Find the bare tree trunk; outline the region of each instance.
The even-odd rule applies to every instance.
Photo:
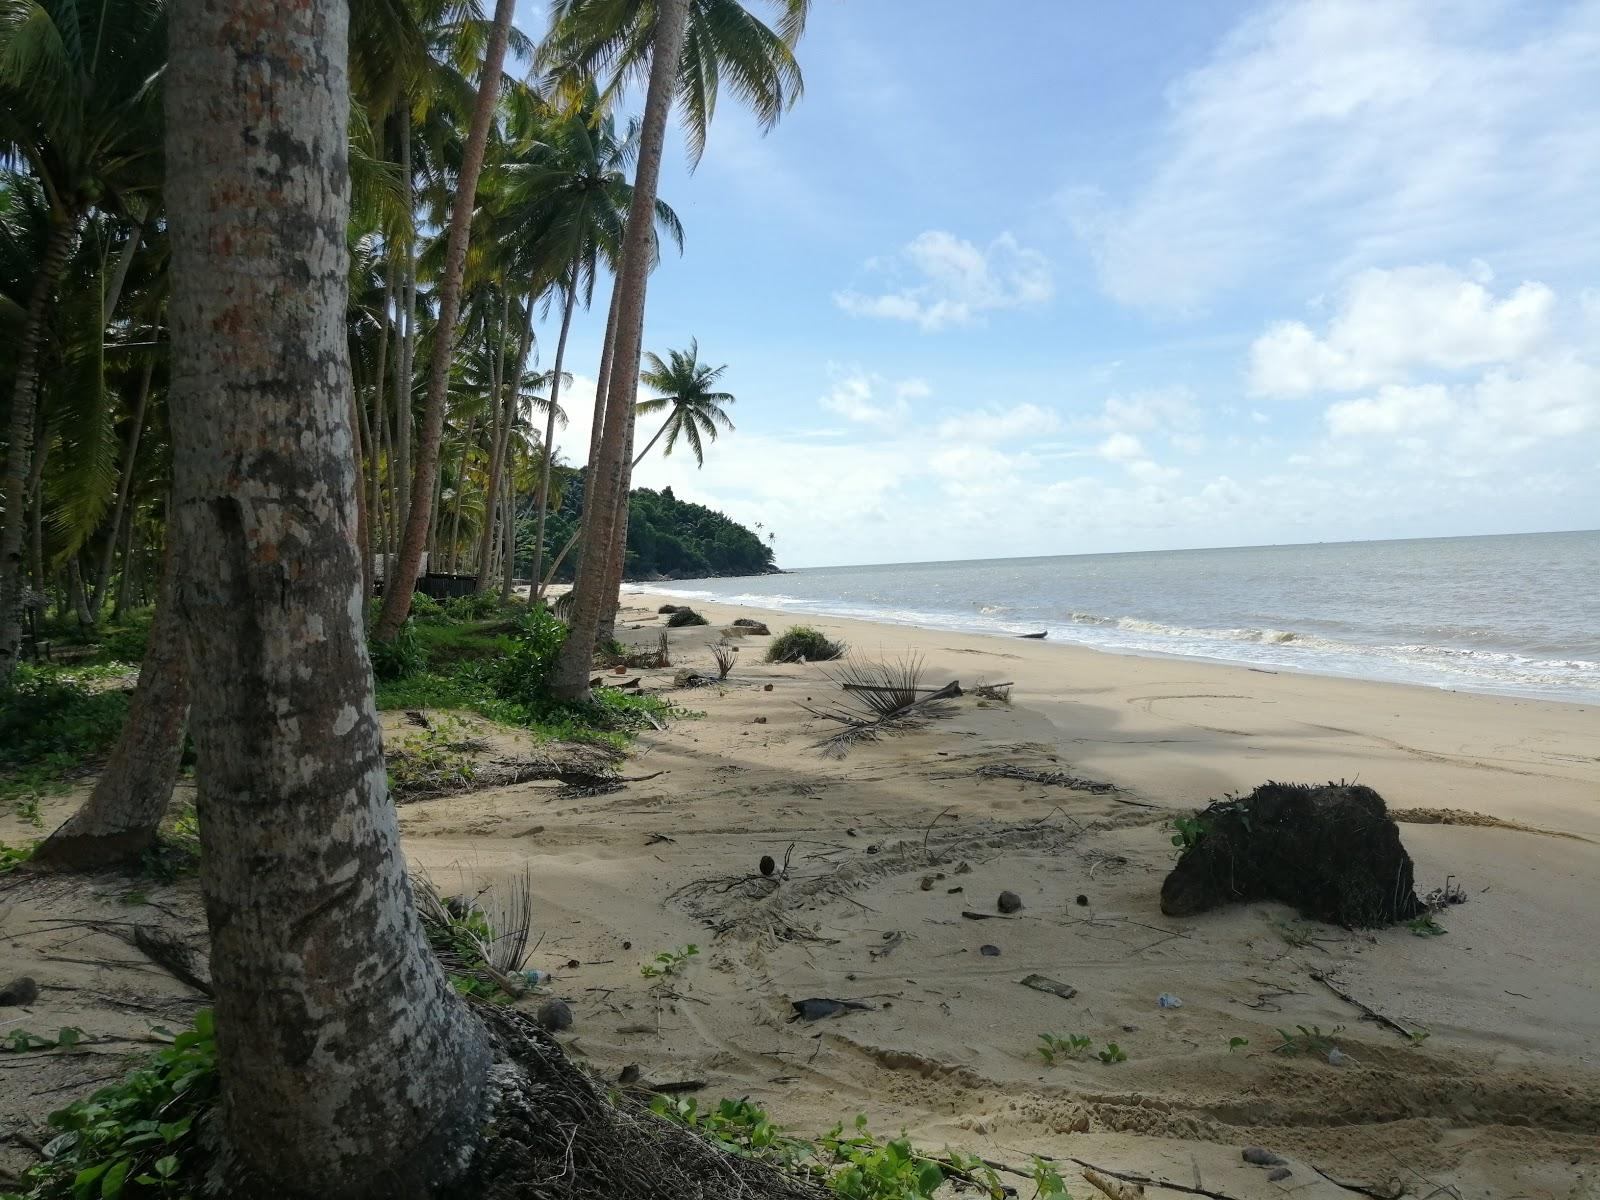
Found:
[[[144,226],[143,206],[133,202],[140,210],[134,216],[132,228],[122,248],[111,277],[107,284],[103,297],[103,309],[102,324],[109,325],[113,317],[131,265],[141,243]]]
[[[179,769],[189,705],[187,650],[176,602],[176,565],[180,560],[169,538],[160,594],[137,684],[122,731],[105,768],[86,802],[35,850],[31,864],[47,870],[96,870],[131,862],[155,843]]]
[[[501,601],[510,600],[514,586],[516,541],[515,472],[514,460],[515,454],[508,434],[508,443],[504,468],[504,493],[502,505],[503,518],[502,531],[503,536]]]
[[[68,577],[70,602],[76,621],[81,629],[93,629],[94,620],[89,610],[81,563],[81,553],[73,552],[68,560]]]
[[[27,509],[26,497],[37,402],[38,362],[45,322],[72,243],[75,225],[68,220],[53,220],[45,253],[31,291],[17,353],[3,487],[6,505],[0,528],[0,686],[10,679],[18,658],[22,631],[23,544]]]
[[[111,616],[113,622],[121,620],[126,610],[132,578],[139,559],[137,532],[131,516],[125,527],[122,556],[122,570],[120,574]]]
[[[630,499],[632,470],[639,460],[634,458],[633,451],[637,420],[637,372],[620,394],[628,406],[627,433],[620,474],[613,502],[617,516],[610,546],[607,551],[607,572],[602,591],[602,606],[596,634],[596,646],[608,642],[614,637],[616,617],[620,603],[620,589],[625,569],[628,531],[631,511]],[[642,345],[643,313],[641,309],[640,341]],[[618,395],[614,388],[608,395],[608,399]],[[649,444],[639,458],[650,449]],[[662,430],[670,422],[670,415]]]
[[[567,340],[576,299],[578,265],[575,260],[570,274],[553,366],[546,425],[544,436],[536,521],[536,529],[531,570],[530,601],[538,598],[542,591],[540,580],[553,458],[553,443]],[[610,311],[615,312],[615,289]],[[611,323],[608,317],[608,334]]]
[[[188,559],[178,594],[193,672],[193,733],[198,756],[201,880],[210,931],[225,1160],[243,1179],[225,1193],[236,1198],[412,1199],[430,1196],[464,1170],[482,1124],[489,1051],[485,1033],[452,989],[427,945],[411,894],[385,772],[360,611],[347,341],[347,10],[345,0],[262,5],[255,0],[175,0],[167,81],[167,188],[172,246],[172,418],[177,538]]]
[[[413,495],[429,499],[437,472],[446,394],[473,210],[489,129],[499,94],[502,67],[516,0],[498,0],[486,51],[477,98],[457,180],[457,192],[453,204],[443,273],[439,283],[439,311],[412,488]],[[429,514],[414,501],[407,515],[405,532],[393,578],[386,588],[383,608],[373,634],[381,640],[392,640],[409,614],[411,599],[420,568]]]
[[[362,481],[363,475],[363,441],[361,433],[360,375],[352,359],[350,386],[348,390],[348,411],[347,418],[351,434],[352,467],[356,482],[355,488],[357,545],[361,550],[360,559],[362,570],[362,619],[365,624],[366,601],[372,594],[372,581],[369,561],[364,549],[369,543],[368,513]]]
[[[367,486],[369,523],[375,535],[364,548],[366,563],[364,574],[370,579],[376,577],[375,556],[386,543],[383,531],[386,527],[381,486],[381,461],[386,443],[385,390],[389,370],[388,353],[392,333],[391,316],[394,285],[394,270],[391,253],[386,263],[384,296],[379,325],[379,335],[371,413],[367,428],[368,470]]]
[[[124,451],[122,469],[110,527],[111,531],[103,553],[90,603],[91,614],[97,620],[102,609],[112,570],[115,550],[121,538],[122,525],[132,487],[133,478],[151,386],[156,350],[152,349],[144,367],[132,423]],[[159,340],[159,324],[156,325],[153,340]]]
[[[506,380],[497,372],[496,396],[499,403],[491,452],[490,473],[486,490],[485,519],[479,550],[479,564],[475,588],[479,592],[487,590],[493,575],[492,539],[496,526],[491,517],[500,504],[503,493],[502,480],[512,430],[517,410],[518,392],[515,381],[520,381],[524,373],[532,336],[533,297],[529,296],[525,312],[514,379],[511,387],[506,387]]]
[[[43,551],[43,475],[50,448],[45,436],[46,424],[43,413],[37,413],[35,424],[35,450],[26,487],[26,497],[30,512],[30,565],[34,590],[42,595],[46,591],[48,582]]]
[[[615,495],[622,472],[640,358],[642,321],[653,248],[655,209],[666,127],[683,40],[688,0],[658,0],[651,66],[644,111],[639,153],[618,286],[622,292],[603,436],[596,473],[587,482],[583,539],[587,551],[580,560],[567,638],[553,674],[552,693],[561,700],[586,700],[594,642],[600,618],[607,562],[606,550],[617,524],[616,506],[607,500]]]
[[[455,481],[448,549],[448,571],[453,574],[457,572],[459,561],[459,544],[464,485],[472,440],[476,432],[476,417],[469,418],[462,445]]]
[[[416,235],[414,229],[406,235],[404,249],[404,271],[401,290],[400,338],[397,348],[394,414],[394,448],[397,461],[391,471],[391,487],[394,497],[394,536],[398,544],[398,527],[409,511],[411,496],[411,446],[413,423],[414,356],[417,339],[416,281]],[[411,151],[411,119],[409,107],[403,105],[400,111],[400,163],[403,197],[409,213],[415,213],[414,174]]]

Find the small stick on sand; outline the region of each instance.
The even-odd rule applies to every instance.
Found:
[[[1127,1189],[1116,1191],[1109,1190],[1105,1185],[1113,1180],[1135,1185],[1156,1187],[1178,1192],[1209,1197],[1213,1200],[1238,1200],[1228,1194],[1166,1180],[1116,1171],[1094,1165],[1077,1158],[1068,1158],[1083,1170],[1085,1179],[1115,1200],[1125,1200],[1130,1197],[1143,1195],[1142,1191]],[[1092,1172],[1108,1178],[1098,1181],[1090,1176]]]
[[[1317,971],[1311,971],[1311,978],[1321,983],[1339,998],[1359,1009],[1369,1018],[1394,1031],[1409,1041],[1416,1041],[1416,1033],[1395,1020],[1381,1013],[1359,1000],[1336,984],[1326,975]]]

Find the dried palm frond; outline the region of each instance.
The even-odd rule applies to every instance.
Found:
[[[718,669],[718,679],[726,678],[735,662],[737,653],[737,649],[726,642],[719,642],[712,647],[712,653]]]
[[[845,690],[854,707],[821,707],[801,705],[814,716],[841,724],[843,728],[814,744],[828,757],[841,757],[855,744],[876,739],[884,733],[908,731],[930,720],[952,716],[955,710],[947,701],[962,694],[959,683],[953,682],[938,689],[922,686],[923,660],[913,653],[893,663],[879,664],[850,659],[836,674],[825,673]]]

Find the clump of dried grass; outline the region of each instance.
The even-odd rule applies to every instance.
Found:
[[[712,653],[718,669],[718,679],[726,678],[735,662],[737,654],[736,648],[724,641],[713,645]]]
[[[842,687],[851,703],[847,706],[822,707],[802,705],[814,716],[841,724],[842,728],[815,744],[827,757],[842,757],[853,745],[876,739],[884,733],[909,731],[933,719],[949,717],[955,712],[949,698],[961,694],[957,683],[936,689],[923,686],[924,662],[920,655],[912,654],[886,664],[849,659],[838,671],[827,676]]]

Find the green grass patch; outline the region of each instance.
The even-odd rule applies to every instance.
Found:
[[[770,663],[811,662],[832,661],[844,657],[848,648],[844,643],[832,640],[820,631],[808,626],[794,626],[778,635],[768,647],[765,661]]]

